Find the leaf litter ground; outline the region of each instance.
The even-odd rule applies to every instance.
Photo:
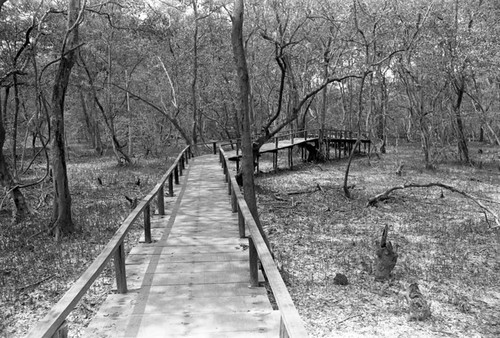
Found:
[[[500,200],[498,158],[487,159],[483,170],[451,164],[441,164],[436,171],[423,171],[418,150],[409,145],[391,152],[380,159],[362,157],[354,159],[349,184],[354,184],[353,200],[344,199],[341,187],[346,160],[334,161],[324,164],[303,164],[295,169],[260,175],[257,179],[261,217],[268,233],[282,274],[312,337],[373,337],[405,336],[420,337],[461,336],[466,337],[495,337],[500,335],[500,292],[498,285],[500,275],[499,230],[489,229],[480,210],[471,201],[445,191],[442,199],[440,189],[415,189],[395,192],[390,199],[375,208],[367,208],[366,203],[370,198],[392,186],[408,182],[428,183],[438,181],[452,185],[469,193],[496,201]],[[31,325],[46,313],[99,253],[130,209],[122,194],[139,198],[151,188],[166,167],[164,163],[149,162],[127,168],[118,167],[110,161],[84,159],[69,166],[76,222],[84,226],[83,233],[58,243],[38,232],[44,229],[50,214],[50,185],[27,192],[35,213],[25,222],[15,226],[9,224],[7,214],[1,214],[0,251],[0,337],[22,337]],[[382,283],[374,282],[370,273],[375,240],[379,239],[384,224],[390,224],[390,240],[399,246],[399,257],[392,280]],[[77,337],[111,289],[113,274],[109,267],[69,317],[72,337]],[[406,298],[408,283],[418,281],[432,307],[433,317],[426,322],[408,322]],[[343,273],[348,277],[350,285],[340,287],[333,282],[336,273]],[[129,238],[126,247],[130,249],[139,237],[141,230],[139,225]],[[498,148],[485,149],[481,161],[489,154],[498,154]],[[394,174],[401,162],[406,163],[401,177]],[[262,161],[261,169],[270,171],[269,162]],[[136,185],[138,176],[142,178],[141,188]],[[97,184],[97,177],[101,177],[104,186]],[[498,203],[490,207],[498,211]]]
[[[48,182],[41,186],[23,190],[29,202],[32,213],[28,219],[18,224],[11,224],[9,212],[3,210],[0,214],[0,338],[22,337],[27,333],[30,327],[45,315],[100,253],[130,211],[130,205],[124,196],[141,199],[149,192],[173,161],[174,157],[159,159],[143,159],[137,164],[129,166],[119,166],[112,157],[89,157],[84,154],[68,163],[68,172],[73,209],[73,221],[82,227],[82,232],[65,238],[58,242],[45,233],[50,220],[52,201],[52,185]],[[70,330],[69,337],[80,337],[82,329],[90,320],[111,290],[114,279],[113,265],[109,264],[68,318]],[[143,220],[139,219],[127,237],[125,247],[128,252],[137,242],[142,232]],[[44,164],[32,170],[33,179],[44,175]],[[177,156],[176,149],[171,151]]]
[[[422,337],[500,337],[500,229],[489,229],[483,213],[472,201],[453,193],[436,188],[399,190],[377,207],[366,207],[369,199],[393,186],[411,182],[421,183],[436,182],[445,183],[484,199],[500,201],[500,183],[498,158],[493,158],[480,169],[451,163],[439,165],[435,171],[422,170],[419,148],[407,144],[380,157],[358,157],[353,161],[349,182],[354,185],[352,201],[345,198],[342,189],[346,160],[337,160],[322,164],[303,164],[293,170],[283,170],[273,173],[269,165],[261,164],[262,173],[256,179],[261,220],[268,234],[283,277],[312,337],[395,337],[399,336]],[[399,257],[391,281],[375,282],[370,270],[375,250],[375,241],[379,240],[385,223],[390,225],[389,239],[398,246]],[[408,321],[407,289],[411,282],[418,282],[421,290],[431,305],[432,317],[424,322]],[[350,285],[344,286],[333,284],[336,273],[346,274]],[[498,148],[483,148],[484,154],[498,155]],[[500,213],[500,204],[484,202],[493,210]],[[400,163],[405,163],[402,176],[395,175]]]

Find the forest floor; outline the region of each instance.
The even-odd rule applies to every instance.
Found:
[[[68,164],[68,173],[72,198],[73,221],[82,227],[82,232],[64,238],[58,242],[46,232],[50,219],[52,208],[52,183],[48,182],[23,191],[30,206],[31,215],[22,223],[12,224],[10,212],[11,208],[6,199],[0,211],[0,338],[23,337],[37,320],[41,319],[98,255],[132,209],[125,196],[141,199],[152,189],[159,179],[173,162],[178,153],[174,148],[171,155],[160,159],[142,159],[129,166],[118,165],[116,159],[109,157],[96,157],[85,150],[73,149]],[[112,264],[109,264],[68,318],[70,323],[70,337],[79,337],[81,330],[90,320],[111,290],[114,276]],[[142,222],[140,218],[131,232],[127,235],[125,248],[128,251],[137,243],[142,232]],[[44,177],[45,163],[40,163],[30,169],[25,181],[33,181],[38,177]]]
[[[417,145],[401,145],[396,148],[389,146],[388,153],[380,156],[356,157],[351,166],[349,185],[354,185],[351,199],[345,198],[342,187],[347,160],[343,159],[321,164],[302,164],[289,171],[286,163],[280,163],[281,170],[274,174],[270,165],[261,164],[262,173],[256,179],[261,220],[267,232],[281,272],[311,337],[500,337],[500,229],[488,224],[481,209],[471,200],[461,195],[439,188],[398,189],[376,207],[366,207],[371,198],[393,186],[409,183],[422,183],[438,182],[447,184],[477,197],[496,213],[500,213],[500,148],[481,145],[482,154],[479,154],[479,144],[471,144],[471,154],[476,163],[482,162],[481,168],[457,164],[445,159],[433,170],[425,170],[420,149]],[[390,225],[389,240],[398,247],[398,260],[391,279],[385,282],[375,282],[371,272],[372,262],[375,255],[375,241],[379,241],[385,224]],[[409,321],[407,297],[409,284],[417,281],[424,296],[431,305],[432,316],[424,321]],[[334,279],[338,272],[347,276],[349,284],[345,286],[335,284]],[[404,164],[401,176],[395,174],[400,164]]]
[[[271,161],[261,161],[261,172],[256,180],[261,218],[270,238],[279,267],[311,337],[387,337],[400,336],[423,337],[500,337],[500,229],[491,229],[477,205],[460,195],[438,188],[398,190],[376,207],[366,207],[369,199],[393,186],[410,182],[439,182],[448,184],[480,198],[483,203],[500,214],[500,205],[486,200],[500,201],[499,149],[482,145],[483,154],[478,155],[478,145],[470,145],[474,160],[483,162],[482,168],[460,165],[446,160],[431,171],[423,169],[420,150],[416,145],[401,145],[396,148],[389,147],[386,155],[354,158],[348,185],[354,185],[351,199],[344,198],[342,187],[346,159],[321,164],[301,163],[289,171],[281,161],[278,173],[271,172]],[[141,198],[151,189],[173,159],[145,160],[128,167],[118,166],[112,158],[73,157],[68,165],[73,201],[74,221],[83,226],[83,232],[69,237],[58,243],[44,233],[51,214],[51,183],[25,191],[33,213],[27,221],[16,225],[11,224],[5,206],[0,211],[0,338],[22,337],[32,325],[46,313],[99,253],[130,210],[124,195]],[[70,315],[70,336],[77,337],[111,289],[113,274],[111,264]],[[370,272],[375,249],[374,245],[386,223],[390,226],[389,239],[397,246],[399,255],[393,278],[386,282],[375,282]],[[432,317],[424,322],[408,321],[407,289],[410,282],[418,282],[422,292],[431,304]],[[128,236],[126,248],[130,249],[139,238],[142,223],[139,219],[137,228]],[[335,273],[345,274],[350,282],[343,287],[334,283]],[[42,172],[42,165],[31,173],[38,178]],[[396,174],[396,169],[404,163],[401,177]]]

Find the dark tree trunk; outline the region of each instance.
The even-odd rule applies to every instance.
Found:
[[[9,170],[7,162],[3,153],[3,147],[5,142],[6,136],[4,125],[4,120],[3,115],[5,111],[5,105],[3,110],[0,106],[0,184],[8,189],[11,197],[14,203],[15,208],[13,211],[13,218],[15,222],[19,221],[26,217],[29,211],[25,198],[20,189],[14,180]]]
[[[456,102],[453,106],[455,116],[457,131],[457,141],[459,156],[461,161],[465,163],[470,163],[470,161],[467,142],[465,134],[463,122],[461,114],[461,107],[463,100],[463,96],[465,92],[465,79],[461,78],[460,80],[455,83],[455,89],[457,96]]]
[[[53,221],[52,233],[58,238],[63,234],[68,234],[80,229],[73,222],[71,208],[71,198],[68,181],[65,150],[64,125],[64,106],[66,91],[68,86],[72,68],[75,62],[76,53],[75,52],[78,42],[78,18],[80,6],[80,0],[69,0],[68,13],[68,32],[66,41],[64,41],[61,56],[54,83],[52,97],[52,103],[51,126],[52,131],[51,140],[51,163],[53,176],[54,190]]]
[[[193,110],[192,133],[192,140],[194,145],[196,145],[198,141],[198,111],[197,91],[198,69],[198,13],[198,9],[197,0],[192,0],[192,2],[194,17],[195,22],[194,22],[193,45],[193,78],[191,84],[191,91]]]
[[[375,253],[374,272],[376,280],[381,281],[389,279],[390,275],[396,264],[398,256],[397,251],[393,247],[391,242],[387,240],[388,232],[388,225],[386,225],[381,236],[381,240],[378,244]]]
[[[238,121],[241,125],[242,149],[242,161],[243,183],[244,194],[245,200],[254,218],[265,241],[269,248],[269,243],[260,223],[257,206],[254,184],[254,163],[253,146],[251,136],[250,114],[249,103],[249,95],[250,91],[248,70],[243,42],[243,24],[244,4],[243,0],[235,0],[232,21],[232,31],[231,38],[235,63],[238,77],[239,91],[239,101],[240,105]]]
[[[19,91],[17,75],[15,73],[13,76],[14,98],[14,116],[12,128],[12,167],[14,177],[17,177],[17,138],[18,126],[19,112],[20,106]]]

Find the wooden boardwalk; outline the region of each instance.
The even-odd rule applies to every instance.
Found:
[[[142,243],[132,249],[127,258],[127,277],[129,292],[125,294],[110,294],[82,336],[87,337],[232,337],[279,337],[280,312],[272,310],[265,287],[249,287],[248,239],[239,239],[237,214],[232,213],[230,200],[222,171],[215,155],[194,157],[174,198],[166,198],[167,210],[171,214],[163,216],[154,216],[152,222],[154,243]]]
[[[293,140],[289,138],[287,139],[278,138],[278,141],[275,140],[264,144],[260,147],[259,152],[261,154],[270,153],[277,154],[278,151],[287,149],[290,151],[296,146],[303,146],[312,143],[317,147],[319,140],[317,136],[308,138],[300,137],[294,137]],[[327,146],[328,153],[332,149],[334,153],[334,157],[341,158],[343,152],[345,157],[347,157],[357,140],[356,138],[347,138],[331,137],[329,136],[324,138],[324,142]],[[226,154],[230,160],[237,161],[242,155],[241,151],[233,150],[226,150]],[[369,153],[371,141],[365,137],[360,141],[366,151],[367,146]]]

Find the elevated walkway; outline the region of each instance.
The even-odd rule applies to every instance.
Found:
[[[156,215],[152,218],[153,238],[158,240],[149,244],[143,243],[133,248],[127,257],[126,263],[128,294],[111,293],[81,337],[204,337],[279,337],[280,313],[273,310],[264,287],[250,287],[248,239],[240,239],[238,231],[238,215],[232,212],[231,201],[217,157],[211,154],[192,159],[175,197],[165,202],[172,203],[170,215],[161,216]]]

